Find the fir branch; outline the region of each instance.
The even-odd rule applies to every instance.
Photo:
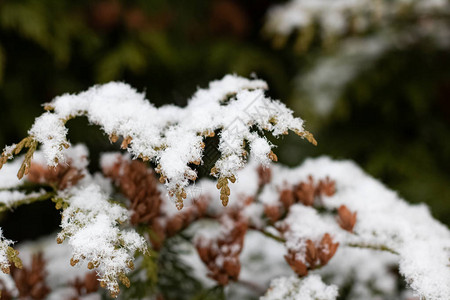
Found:
[[[245,143],[248,142],[254,158],[266,165],[272,160],[276,162],[277,158],[272,151],[273,147],[264,136],[252,130],[254,126],[278,136],[285,134],[290,130],[314,144],[317,144],[311,134],[303,129],[303,120],[294,117],[292,111],[279,101],[274,101],[263,94],[268,85],[262,80],[251,80],[229,75],[220,80],[211,82],[208,89],[200,89],[194,95],[184,109],[168,106],[156,108],[140,94],[126,84],[114,83],[94,87],[77,95],[64,95],[56,98],[45,107],[50,110],[38,117],[29,132],[30,136],[13,148],[6,148],[1,162],[9,158],[24,146],[30,148],[19,171],[19,179],[28,172],[30,161],[38,142],[42,144],[48,165],[56,166],[58,162],[64,160],[62,149],[68,147],[66,121],[81,116],[86,116],[90,122],[101,126],[102,130],[115,142],[119,136],[124,137],[120,148],[127,149],[136,157],[152,161],[158,165],[157,169],[171,196],[176,199],[177,208],[181,210],[186,194],[185,189],[192,180],[196,180],[198,173],[188,165],[202,162],[204,155],[203,137],[210,137],[212,133],[219,131],[219,150],[222,154],[210,172],[217,178],[223,205],[227,205],[229,194],[228,181],[232,182],[236,181],[235,173],[245,165],[246,158]]]

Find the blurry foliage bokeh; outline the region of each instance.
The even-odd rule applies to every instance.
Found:
[[[26,135],[35,118],[43,112],[41,105],[59,94],[79,92],[95,84],[115,80],[124,81],[144,92],[155,105],[170,103],[184,105],[196,89],[228,73],[249,76],[254,74],[270,83],[269,95],[283,101],[305,119],[307,128],[314,133],[319,145],[314,147],[290,135],[277,142],[279,146],[276,151],[281,162],[290,165],[297,165],[307,158],[325,154],[337,158],[354,160],[368,172],[412,202],[425,202],[431,205],[432,214],[448,225],[450,221],[450,58],[448,51],[438,50],[422,45],[389,51],[379,60],[347,85],[334,110],[326,118],[304,108],[301,94],[296,91],[296,75],[317,60],[317,51],[322,51],[320,43],[313,44],[307,52],[300,53],[293,47],[277,48],[262,32],[266,9],[280,1],[258,0],[239,1],[235,0],[187,1],[177,0],[125,1],[4,0],[0,4],[0,146],[16,142]],[[71,143],[84,142],[93,152],[93,169],[99,152],[115,148],[100,132],[82,119],[69,122]]]

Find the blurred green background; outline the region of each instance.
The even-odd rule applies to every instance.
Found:
[[[146,93],[148,99],[158,106],[169,103],[183,106],[198,87],[205,87],[209,81],[220,78],[229,73],[247,76],[255,74],[269,83],[269,95],[284,102],[307,121],[306,126],[315,136],[319,143],[316,148],[292,134],[276,142],[279,146],[276,152],[281,163],[293,166],[298,165],[306,158],[325,154],[340,159],[353,159],[366,171],[411,202],[425,202],[430,205],[433,215],[450,226],[450,54],[447,49],[433,47],[426,41],[416,43],[408,47],[390,49],[348,82],[336,97],[333,109],[326,114],[319,114],[310,106],[315,100],[301,91],[298,77],[335,52],[314,39],[307,51],[298,51],[289,39],[283,47],[274,47],[273,41],[262,32],[267,8],[282,1],[257,0],[237,1],[232,0],[188,1],[177,0],[125,1],[12,0],[2,0],[0,4],[0,145],[12,144],[25,137],[35,118],[43,112],[42,104],[61,94],[82,91],[95,84],[116,80],[123,81]],[[84,142],[91,149],[94,166],[99,152],[114,148],[98,130],[82,119],[69,122],[71,143]],[[333,47],[339,47],[340,41],[336,41]]]

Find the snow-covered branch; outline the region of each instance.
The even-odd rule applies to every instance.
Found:
[[[88,269],[98,269],[102,286],[110,290],[112,295],[116,296],[119,292],[118,277],[128,288],[130,283],[125,274],[134,268],[134,251],[146,252],[146,241],[133,230],[121,230],[118,225],[128,220],[128,211],[120,205],[109,203],[107,196],[98,185],[87,183],[63,192],[60,196],[68,206],[62,213],[62,230],[58,235],[57,242],[62,243],[67,237],[73,250],[73,255],[71,261],[72,266],[83,260],[88,261]]]
[[[293,112],[280,102],[268,98],[263,94],[268,85],[262,80],[251,80],[235,76],[229,75],[220,80],[211,82],[208,89],[199,89],[189,101],[185,108],[168,105],[157,108],[147,101],[144,96],[126,84],[115,82],[93,87],[86,91],[76,95],[64,95],[56,98],[45,106],[49,111],[38,117],[29,132],[29,138],[18,147],[7,147],[3,154],[3,162],[24,147],[35,148],[37,142],[41,143],[48,165],[55,166],[64,159],[61,149],[69,147],[65,122],[75,117],[86,116],[91,123],[99,125],[112,141],[117,141],[119,135],[123,137],[122,148],[126,148],[136,157],[155,162],[158,166],[157,170],[172,196],[176,198],[178,208],[182,208],[183,200],[186,196],[185,189],[191,181],[196,180],[198,174],[189,165],[198,165],[202,163],[204,147],[203,139],[219,133],[219,148],[221,155],[210,173],[219,178],[222,193],[221,200],[225,206],[228,201],[228,181],[234,182],[236,171],[243,167],[246,156],[245,145],[248,143],[255,159],[266,166],[270,160],[278,160],[272,150],[273,145],[260,133],[265,130],[276,136],[287,134],[289,129],[315,143],[313,136],[303,129],[303,120],[293,117]],[[30,161],[26,160],[24,165],[22,175],[28,171]]]
[[[414,0],[410,1],[368,0],[291,0],[286,3],[274,6],[268,11],[265,27],[265,32],[279,38],[286,37],[296,31],[301,31],[304,38],[310,39],[315,25],[319,25],[321,34],[323,39],[341,37],[350,33],[359,34],[368,32],[375,27],[385,28],[390,27],[397,27],[401,28],[412,21],[426,28],[430,22],[440,22],[440,18],[450,15],[450,7],[448,1],[442,0]],[[435,21],[429,16],[437,16]]]

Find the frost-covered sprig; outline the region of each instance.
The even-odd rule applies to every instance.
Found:
[[[133,268],[134,252],[139,251],[145,253],[147,248],[145,239],[133,230],[120,229],[119,225],[127,221],[129,216],[128,211],[119,205],[109,202],[107,196],[96,183],[85,183],[60,193],[59,197],[63,200],[65,208],[62,214],[62,230],[58,235],[57,242],[61,243],[67,238],[72,250],[71,266],[75,265],[81,261],[87,261],[89,269],[97,269],[100,276],[101,285],[109,290],[112,296],[117,296],[119,291],[118,279],[129,288],[130,282],[126,275]]]
[[[207,89],[199,89],[189,101],[185,108],[168,105],[157,108],[147,101],[144,96],[126,84],[115,82],[93,87],[86,91],[75,95],[66,94],[56,98],[45,106],[49,111],[38,117],[29,132],[29,137],[17,146],[5,148],[2,158],[2,163],[25,147],[30,147],[29,154],[33,152],[39,142],[42,146],[48,165],[53,166],[64,159],[62,150],[68,147],[66,121],[79,116],[86,116],[91,123],[99,125],[112,141],[118,141],[119,135],[123,137],[122,148],[126,148],[136,157],[153,161],[158,165],[157,169],[171,196],[177,199],[177,207],[181,208],[186,194],[185,189],[192,180],[196,180],[197,174],[190,164],[201,165],[204,154],[204,138],[213,136],[219,131],[219,149],[222,154],[211,171],[219,180],[223,205],[227,205],[229,193],[228,181],[234,182],[236,172],[244,166],[246,155],[245,146],[249,145],[255,159],[265,165],[271,160],[277,160],[271,145],[261,132],[265,130],[276,136],[286,133],[290,130],[316,144],[312,135],[303,129],[303,120],[293,117],[293,112],[280,102],[269,98],[263,94],[268,85],[263,81],[255,79],[251,80],[227,74],[223,79],[211,82]],[[19,177],[28,172],[30,159],[28,154],[20,173]]]
[[[134,253],[137,251],[146,252],[147,245],[144,239],[132,229],[124,229],[120,225],[129,221],[129,211],[118,204],[110,202],[107,193],[102,191],[102,181],[96,177],[92,177],[87,170],[88,161],[88,149],[83,145],[75,145],[60,152],[65,163],[60,163],[54,168],[48,167],[46,163],[45,152],[40,150],[35,152],[28,175],[19,180],[11,170],[21,162],[16,160],[5,165],[1,177],[4,187],[12,189],[31,182],[54,188],[53,191],[44,194],[39,198],[31,199],[29,193],[26,199],[35,201],[53,198],[57,208],[63,209],[61,226],[62,230],[58,235],[57,242],[62,243],[66,238],[72,250],[71,266],[81,261],[86,261],[89,269],[96,269],[100,277],[100,281],[113,295],[117,295],[119,291],[118,280],[122,281],[128,287],[129,281],[126,275],[133,267]],[[22,192],[14,190],[7,190],[0,193],[5,199],[0,199],[8,207],[27,203],[20,198]],[[2,239],[0,250],[11,260],[16,263],[16,252],[9,245],[13,243],[8,240]],[[5,257],[0,263],[6,271],[9,265]]]
[[[19,257],[18,256],[18,251],[13,249],[11,246],[14,242],[5,238],[4,238],[2,229],[0,227],[0,269],[1,269],[3,273],[8,274],[10,271],[11,263],[13,263],[15,267],[20,268],[22,268],[22,263]]]
[[[62,154],[66,163],[60,164],[55,168],[47,167],[43,151],[34,151],[32,157],[27,163],[27,174],[19,180],[16,175],[17,171],[27,158],[20,157],[13,161],[5,163],[0,174],[0,212],[17,207],[21,205],[50,199],[55,196],[56,190],[64,189],[75,184],[88,173],[87,169],[88,159],[87,161],[88,151],[84,145],[77,145],[69,149],[63,149]],[[36,184],[37,191],[31,191],[28,190]],[[54,189],[52,191],[44,190],[43,186]]]

